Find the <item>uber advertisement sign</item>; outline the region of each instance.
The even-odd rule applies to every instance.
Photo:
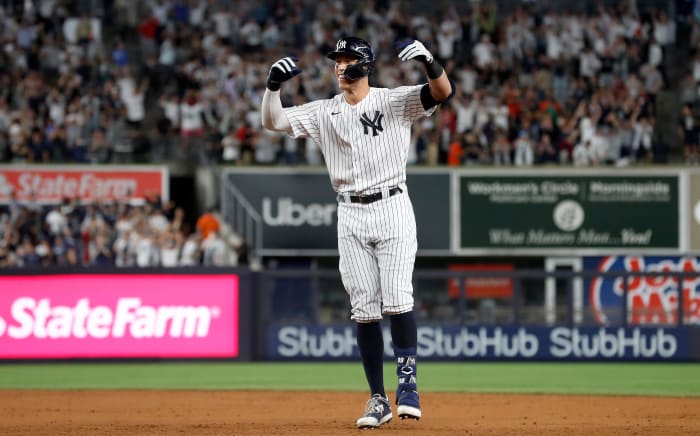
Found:
[[[418,357],[427,360],[539,360],[674,361],[696,360],[700,357],[691,352],[689,329],[657,327],[539,327],[535,326],[515,327],[430,325],[418,327]],[[354,327],[350,325],[331,325],[327,326],[305,325],[277,325],[268,328],[266,344],[266,358],[278,360],[347,360],[359,358]],[[384,327],[385,358],[393,357],[390,330]]]
[[[337,253],[337,215],[338,203],[327,172],[321,169],[305,170],[267,170],[226,169],[222,176],[237,188],[259,214],[263,222],[263,254],[291,254],[305,251],[309,253]],[[450,249],[449,232],[444,230],[450,228],[450,205],[449,173],[421,172],[407,175],[407,184],[415,209],[418,232],[419,251],[440,250],[446,252]]]

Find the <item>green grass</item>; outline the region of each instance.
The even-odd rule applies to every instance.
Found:
[[[241,363],[237,362],[169,363],[46,363],[0,364],[0,389],[203,389],[246,390],[326,390],[365,391],[366,387],[360,363]],[[700,365],[681,363],[425,363],[419,364],[419,381],[421,390],[428,392],[550,393],[577,394],[687,396],[700,396]],[[394,384],[395,377],[391,362],[385,364],[385,380],[388,388]]]

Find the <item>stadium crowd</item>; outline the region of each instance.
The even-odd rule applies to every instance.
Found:
[[[46,207],[33,201],[27,202],[11,201],[5,213],[0,213],[0,267],[44,267],[56,265],[70,267],[93,266],[142,267],[231,266],[248,263],[245,243],[226,230],[214,212],[209,211],[199,216],[193,229],[188,223],[183,209],[175,206],[173,201],[162,201],[157,196],[151,199],[133,199],[116,202],[109,201],[83,204],[79,199],[65,199],[59,204]]]
[[[580,12],[533,6],[549,2],[525,2],[511,13],[498,12],[494,2],[473,2],[465,7],[450,6],[430,14],[408,14],[402,1],[365,1],[350,9],[349,2],[188,0],[111,1],[105,2],[43,0],[35,2],[5,2],[0,11],[0,84],[0,160],[12,162],[76,162],[185,161],[203,165],[213,163],[264,164],[320,164],[319,152],[309,144],[269,133],[260,127],[258,109],[267,69],[276,56],[297,54],[305,76],[284,89],[286,105],[335,94],[331,63],[323,55],[343,32],[363,36],[373,44],[379,57],[373,83],[389,87],[422,80],[421,70],[411,63],[399,64],[392,44],[405,37],[415,37],[427,43],[458,83],[458,96],[443,107],[437,120],[428,119],[415,131],[410,164],[461,164],[482,163],[527,165],[554,162],[582,165],[656,160],[663,161],[670,141],[656,135],[655,97],[665,88],[666,51],[677,43],[678,20],[662,8],[638,12],[631,1]],[[700,79],[700,32],[697,20],[688,12],[686,25],[693,50],[687,73],[688,92],[683,97],[693,115],[691,142],[697,143],[696,109]],[[688,159],[697,159],[697,153],[688,148]],[[16,4],[36,4],[35,8],[17,8]]]
[[[426,43],[456,81],[457,96],[442,106],[437,117],[426,118],[414,129],[410,165],[622,165],[667,160],[670,140],[658,134],[656,104],[658,95],[669,88],[667,53],[685,43],[691,55],[679,88],[683,109],[676,127],[687,163],[698,163],[700,87],[700,19],[689,10],[673,18],[664,7],[637,11],[634,0],[569,11],[553,2],[523,2],[511,11],[498,11],[495,2],[473,2],[436,8],[432,13],[412,11],[399,0],[319,1],[148,0],[143,2],[59,0],[0,1],[0,163],[59,163],[190,162],[200,165],[321,164],[321,157],[313,144],[277,135],[260,128],[259,105],[269,64],[280,56],[297,54],[304,77],[283,87],[283,102],[290,105],[337,93],[331,62],[323,56],[344,33],[365,37],[379,55],[372,84],[391,87],[423,80],[421,68],[413,63],[398,63],[393,46],[396,41],[410,36]],[[136,206],[125,203],[80,204],[70,200],[47,210],[32,204],[0,206],[0,266],[63,263],[132,265],[189,264],[196,250],[198,263],[213,262],[203,247],[201,231],[188,232],[174,206],[150,202]]]

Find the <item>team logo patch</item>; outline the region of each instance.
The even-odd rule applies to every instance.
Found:
[[[631,276],[627,278],[627,322],[632,325],[675,324],[678,320],[679,291],[683,292],[683,324],[700,325],[700,276],[683,278],[683,288],[679,290],[678,278],[672,275],[663,276],[650,274]],[[700,258],[686,257],[622,256],[611,256],[600,259],[597,269],[601,273],[620,271],[626,271],[635,273],[672,272],[700,272]],[[589,301],[593,314],[600,325],[618,324],[623,322],[624,290],[624,276],[598,276],[588,282]]]
[[[383,115],[380,111],[375,111],[372,119],[365,113],[361,114],[360,120],[363,126],[365,135],[369,135],[369,129],[372,129],[372,136],[378,136],[379,132],[383,132],[382,119],[383,121]]]

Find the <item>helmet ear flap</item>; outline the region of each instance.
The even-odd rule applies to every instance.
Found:
[[[365,60],[362,60],[354,64],[347,66],[343,74],[348,79],[353,81],[358,80],[369,75],[373,68],[375,62],[369,62]]]

